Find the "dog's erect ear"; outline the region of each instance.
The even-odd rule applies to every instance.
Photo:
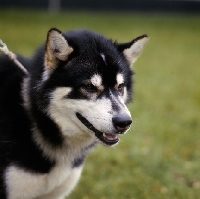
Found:
[[[46,47],[45,62],[45,66],[52,69],[56,67],[58,63],[59,60],[64,61],[66,61],[70,53],[71,54],[73,52],[73,48],[69,46],[68,42],[67,41],[59,30],[55,28],[53,28],[49,30],[47,37]]]
[[[123,53],[130,65],[130,66],[135,62],[142,52],[144,48],[144,47],[147,42],[149,38],[148,35],[143,35],[138,37],[132,41],[128,43],[120,44],[117,45],[118,50],[122,52],[123,52]]]

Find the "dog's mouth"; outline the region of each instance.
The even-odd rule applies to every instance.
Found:
[[[76,115],[79,120],[90,130],[94,132],[96,137],[102,142],[107,145],[111,146],[119,142],[119,135],[117,134],[113,134],[103,133],[98,130],[84,117],[79,113],[77,111]]]

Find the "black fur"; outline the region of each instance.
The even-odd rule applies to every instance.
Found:
[[[45,82],[40,85],[44,68],[45,44],[39,49],[33,59],[29,59],[18,56],[18,59],[27,69],[31,78],[29,92],[31,106],[28,110],[24,108],[22,96],[22,85],[25,75],[14,63],[4,56],[0,56],[0,199],[6,198],[4,173],[6,168],[11,165],[15,165],[29,171],[36,173],[48,173],[54,166],[57,163],[43,154],[33,139],[33,131],[31,130],[35,124],[40,131],[47,142],[54,148],[62,147],[62,136],[56,123],[43,112],[49,103],[49,93],[57,87],[65,86],[74,88],[68,97],[73,99],[77,98],[82,99],[87,97],[80,94],[79,90],[83,81],[89,78],[96,73],[101,74],[103,78],[103,83],[106,88],[113,88],[116,83],[115,78],[116,74],[120,71],[125,75],[127,90],[128,88],[128,101],[131,101],[132,91],[132,72],[122,52],[126,48],[132,44],[120,45],[95,33],[87,31],[71,31],[64,35],[70,46],[75,50],[69,56],[68,61],[60,61],[50,78]],[[72,167],[76,167],[83,164],[87,148],[80,157],[76,157],[72,163]],[[106,56],[106,64],[99,54],[103,52]],[[106,89],[99,97],[109,95]]]
[[[47,158],[43,157],[41,152],[35,144],[32,139],[31,124],[28,116],[22,105],[23,104],[21,96],[21,86],[24,75],[22,71],[19,69],[9,60],[5,57],[3,55],[0,59],[0,176],[0,195],[2,199],[5,198],[5,193],[3,177],[6,168],[10,165],[16,165],[35,172],[40,173],[48,172],[54,163],[49,161]],[[26,63],[29,64],[29,60],[21,59],[19,56],[19,58],[26,66]]]

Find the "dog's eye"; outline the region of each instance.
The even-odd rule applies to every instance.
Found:
[[[84,84],[82,87],[88,92],[92,93],[97,91],[96,87],[92,84]]]
[[[119,85],[117,91],[119,95],[123,96],[124,92],[124,83],[120,84]]]

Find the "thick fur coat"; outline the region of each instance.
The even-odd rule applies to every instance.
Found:
[[[88,151],[98,143],[101,143],[107,146],[115,146],[119,141],[119,135],[127,132],[131,124],[131,116],[125,104],[131,100],[133,85],[131,65],[135,62],[137,58],[141,53],[148,39],[147,35],[141,36],[128,43],[123,44],[119,44],[108,39],[96,33],[88,31],[70,31],[65,34],[54,28],[48,32],[46,43],[36,53],[34,57],[30,59],[19,56],[17,58],[25,67],[28,71],[27,75],[5,56],[0,56],[0,199],[62,199],[69,194],[77,183],[82,171],[84,160]]]

